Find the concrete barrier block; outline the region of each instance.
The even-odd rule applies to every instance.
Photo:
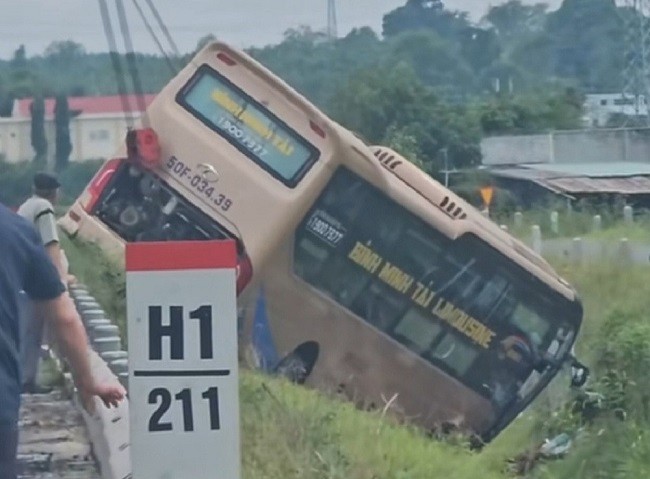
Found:
[[[77,309],[81,315],[82,314],[88,310],[93,310],[102,309],[100,305],[95,301],[82,301],[77,304]]]
[[[115,360],[122,359],[128,359],[128,352],[121,350],[119,351],[108,351],[100,354],[101,359],[105,361],[108,364]]]
[[[114,336],[110,337],[102,337],[93,339],[93,345],[97,352],[101,354],[101,353],[111,351],[117,351],[121,350],[121,341],[119,336]]]
[[[573,261],[577,262],[581,262],[584,256],[583,251],[583,243],[582,238],[578,237],[574,237],[572,243],[572,250],[571,257]]]
[[[623,212],[624,220],[625,224],[629,226],[633,223],[633,210],[631,206],[627,205],[623,208]]]
[[[630,246],[628,238],[620,238],[617,254],[617,259],[623,263],[627,263],[631,262],[632,255]]]
[[[89,309],[81,312],[80,313],[81,316],[84,321],[85,322],[92,319],[107,319],[105,311],[102,309]]]
[[[117,359],[108,363],[109,367],[112,371],[115,374],[119,376],[120,373],[128,372],[128,360],[126,359]]]
[[[94,339],[106,337],[115,337],[115,336],[119,337],[119,328],[111,323],[107,325],[96,325],[93,329],[92,335]]]
[[[117,408],[107,409],[98,398],[94,398],[94,411],[91,415],[80,405],[77,397],[76,402],[82,414],[100,471],[102,479],[130,479],[132,474],[130,455],[129,403],[127,398]],[[118,328],[108,319],[98,317],[101,309],[92,298],[88,299],[79,294],[82,299],[76,305],[81,314],[86,314],[85,325],[96,351],[90,349],[89,356],[92,374],[98,381],[119,381],[128,388],[128,353],[121,350],[121,341],[118,334]],[[64,376],[67,389],[72,393],[74,388],[71,376],[68,374]],[[107,364],[107,360],[112,363],[117,374],[113,373]]]

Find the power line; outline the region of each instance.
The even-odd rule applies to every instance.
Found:
[[[104,31],[108,44],[110,57],[113,65],[113,69],[116,76],[117,87],[128,128],[131,129],[133,125],[133,121],[132,112],[127,94],[127,89],[121,62],[116,43],[115,35],[113,30],[108,7],[106,0],[98,0]]]

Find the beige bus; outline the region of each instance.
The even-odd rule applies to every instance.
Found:
[[[150,128],[100,170],[60,223],[68,233],[96,242],[121,258],[124,242],[234,238],[240,253],[238,281],[239,304],[243,320],[242,346],[249,346],[258,294],[264,287],[270,338],[281,359],[272,367],[300,383],[345,396],[364,407],[388,409],[396,417],[432,430],[452,428],[474,433],[487,442],[509,424],[545,387],[567,362],[577,363],[571,353],[582,319],[582,306],[574,290],[543,259],[389,148],[370,146],[320,112],[292,88],[244,53],[216,41],[206,47],[160,92],[145,114],[144,125]]]

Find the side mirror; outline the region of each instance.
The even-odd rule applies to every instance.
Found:
[[[590,369],[578,361],[575,357],[572,357],[571,368],[571,387],[579,388],[583,386],[587,381],[589,377],[590,373]]]

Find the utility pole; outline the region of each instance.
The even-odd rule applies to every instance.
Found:
[[[330,40],[334,40],[334,39],[338,38],[337,24],[336,5],[335,0],[328,0],[327,15],[328,13],[327,30],[327,35]]]
[[[625,45],[623,75],[623,86],[621,106],[621,113],[629,115],[629,108],[626,108],[626,102],[629,106],[629,100],[633,101],[634,114],[638,117],[642,115],[646,117],[646,122],[650,125],[647,103],[650,97],[650,0],[624,0],[622,9],[625,37]]]

